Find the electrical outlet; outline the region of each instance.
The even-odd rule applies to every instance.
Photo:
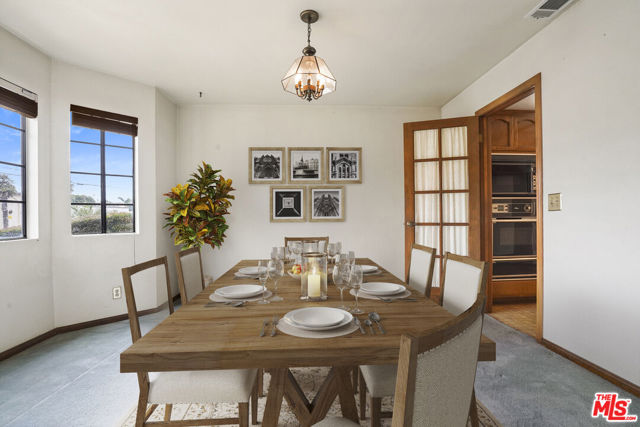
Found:
[[[112,292],[112,298],[115,299],[120,299],[121,297],[121,287],[119,286],[115,286],[117,287],[113,287]]]
[[[561,197],[561,193],[552,193],[548,194],[548,210],[551,211],[560,211],[562,208]]]

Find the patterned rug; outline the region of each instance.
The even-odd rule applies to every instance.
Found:
[[[175,404],[173,408],[171,420],[184,420],[200,418],[220,418],[237,416],[237,404],[216,403],[214,404]],[[296,368],[291,371],[310,401],[320,387],[326,376],[329,368]],[[480,425],[484,427],[501,427],[501,425],[482,404],[478,401],[478,412]],[[278,425],[282,427],[293,427],[299,425],[294,415],[290,410],[285,399],[283,403]],[[148,421],[162,421],[164,417],[164,405],[159,405]],[[131,427],[135,425],[136,408],[133,407],[121,427]],[[339,402],[337,397],[329,411],[328,416],[341,416]],[[390,412],[393,408],[392,398],[384,398],[381,410]],[[266,398],[259,398],[258,411],[258,419],[261,420]],[[264,378],[265,393],[268,388],[270,376],[266,373]],[[391,419],[383,419],[382,426],[391,426]],[[361,426],[370,426],[369,419],[360,422]],[[366,414],[370,414],[369,407]],[[360,401],[356,396],[356,402]]]

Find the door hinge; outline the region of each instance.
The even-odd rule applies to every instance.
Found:
[[[483,134],[481,133],[480,132],[479,137],[478,139],[480,144],[482,144],[484,141]]]

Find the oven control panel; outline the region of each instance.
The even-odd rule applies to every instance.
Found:
[[[497,218],[524,217],[533,217],[536,215],[535,200],[524,200],[502,199],[494,199],[492,206],[492,217]]]

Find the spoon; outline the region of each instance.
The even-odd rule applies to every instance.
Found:
[[[373,329],[371,320],[367,319],[365,319],[364,324],[368,326],[370,330],[372,335],[375,335],[375,330]]]
[[[378,313],[376,312],[371,312],[368,317],[373,321],[376,323],[382,334],[386,334],[386,332],[382,326],[380,322],[381,319]]]

